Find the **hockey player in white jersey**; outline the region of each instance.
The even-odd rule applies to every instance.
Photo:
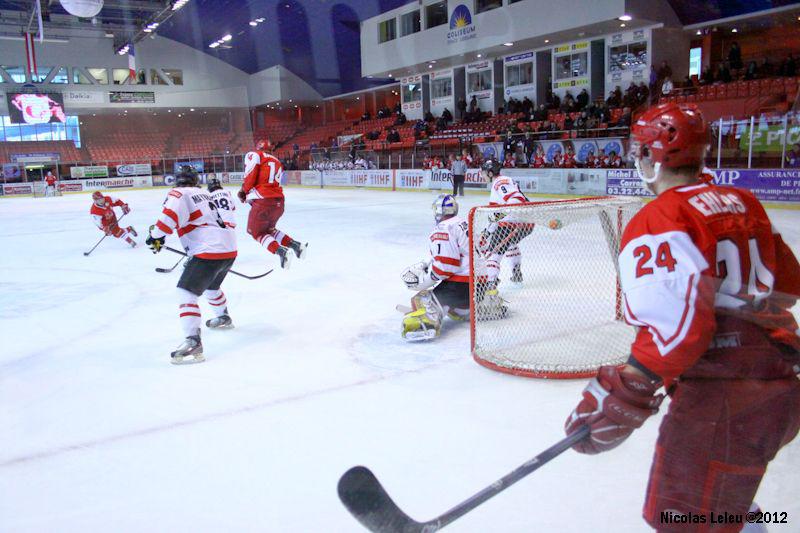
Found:
[[[402,273],[402,279],[409,289],[420,291],[411,298],[411,311],[404,316],[402,324],[402,337],[410,341],[430,340],[439,336],[443,319],[446,314],[453,320],[463,321],[469,314],[469,284],[470,262],[468,224],[462,217],[458,217],[458,205],[455,198],[449,194],[442,194],[437,197],[432,206],[437,224],[429,235],[430,259],[410,266]]]
[[[190,166],[184,166],[176,178],[176,186],[168,194],[158,221],[150,229],[147,245],[157,254],[164,245],[166,235],[176,233],[190,258],[178,283],[179,316],[186,339],[171,355],[171,363],[178,364],[201,362],[205,360],[200,335],[201,316],[198,298],[203,294],[214,311],[215,317],[205,323],[208,328],[229,328],[233,326],[228,312],[226,298],[220,287],[237,256],[237,248],[232,211],[218,208],[215,200],[222,204],[224,199],[233,208],[230,196],[220,195],[214,200],[211,194],[199,188],[197,173]]]

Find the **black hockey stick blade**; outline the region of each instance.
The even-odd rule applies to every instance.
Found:
[[[156,267],[154,271],[161,273],[170,273],[175,270],[174,269],[178,267],[178,265],[185,259],[182,256],[179,260],[173,267],[167,268]]]
[[[338,483],[338,490],[339,498],[351,514],[367,529],[374,532],[400,532],[405,533],[422,532],[426,524],[415,521],[403,512],[390,497],[374,474],[365,466],[354,466],[343,474]],[[437,530],[432,528],[428,531]]]
[[[357,466],[350,469],[341,477],[338,486],[338,492],[340,499],[351,514],[365,527],[372,532],[389,533],[431,533],[439,530],[525,477],[588,436],[590,431],[588,425],[582,427],[503,477],[441,515],[426,522],[417,522],[404,513],[390,497],[374,474],[365,466]]]

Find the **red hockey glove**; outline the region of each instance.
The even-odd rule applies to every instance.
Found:
[[[247,194],[243,189],[240,189],[237,194],[238,197],[242,203],[245,203]]]
[[[583,398],[565,423],[565,433],[571,434],[583,425],[589,425],[591,431],[590,436],[573,446],[578,453],[595,454],[612,449],[620,444],[650,416],[658,412],[658,408],[663,399],[663,394],[655,395],[657,388],[647,377],[632,369],[623,367],[603,366],[583,391]]]
[[[128,204],[123,204],[121,207],[123,214],[128,214],[130,211]]]

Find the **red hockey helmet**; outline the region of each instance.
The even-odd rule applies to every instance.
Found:
[[[103,194],[99,191],[94,191],[92,194],[92,199],[94,203],[100,205],[101,202],[104,202],[104,198]]]
[[[266,139],[259,139],[256,144],[256,150],[260,150],[267,151],[270,149],[270,142]]]
[[[708,128],[701,114],[695,105],[689,104],[666,103],[655,106],[645,111],[632,126],[631,131],[633,157],[638,158],[649,156],[654,164],[666,168],[674,168],[684,166],[700,166],[705,156],[708,145]]]

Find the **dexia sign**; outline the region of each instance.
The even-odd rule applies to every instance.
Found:
[[[447,34],[448,45],[449,44],[465,41],[476,37],[476,27],[473,23],[472,16],[468,7],[463,4],[460,4],[455,7],[450,16],[449,23],[449,30]]]

